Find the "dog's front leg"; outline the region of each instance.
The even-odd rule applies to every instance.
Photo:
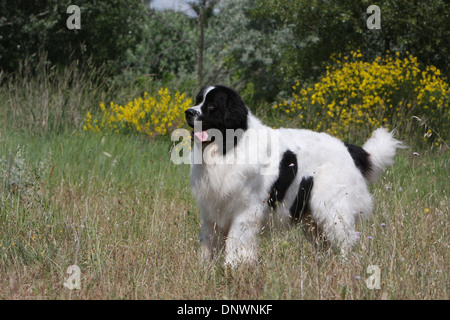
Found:
[[[252,219],[248,220],[240,220],[233,222],[227,235],[225,247],[225,265],[230,266],[233,268],[237,267],[240,263],[251,264],[256,264],[258,257],[258,244],[259,224]]]

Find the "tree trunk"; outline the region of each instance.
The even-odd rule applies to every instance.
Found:
[[[203,87],[203,62],[204,40],[204,36],[205,12],[206,4],[207,0],[201,0],[201,4],[199,17],[200,29],[199,49],[198,60],[198,79],[199,87]]]

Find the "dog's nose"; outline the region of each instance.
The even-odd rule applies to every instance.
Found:
[[[197,113],[198,112],[194,109],[192,108],[188,108],[190,109],[185,110],[185,115],[188,116],[192,117],[196,115]]]

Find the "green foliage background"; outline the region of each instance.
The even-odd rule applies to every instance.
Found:
[[[280,125],[280,116],[272,106],[285,101],[292,102],[297,87],[312,87],[326,76],[327,69],[336,65],[335,57],[348,55],[352,52],[360,52],[363,61],[370,63],[386,55],[394,57],[416,57],[421,71],[432,66],[441,72],[439,77],[448,82],[449,69],[450,4],[444,0],[421,1],[401,1],[387,0],[376,2],[381,11],[381,30],[370,30],[365,23],[371,14],[366,12],[371,3],[367,0],[352,1],[290,0],[193,0],[188,2],[192,11],[155,10],[149,5],[152,1],[130,0],[101,1],[97,0],[81,0],[77,2],[81,12],[81,30],[70,30],[65,26],[69,14],[65,11],[72,1],[42,0],[30,2],[5,0],[0,3],[0,82],[8,94],[22,97],[25,101],[18,103],[24,114],[31,113],[33,122],[27,128],[51,124],[39,118],[65,113],[75,130],[80,130],[87,111],[95,115],[101,101],[124,104],[148,92],[152,94],[164,87],[194,96],[201,86],[219,83],[230,86],[239,91],[250,108],[271,124]],[[57,93],[57,98],[65,101],[59,112],[42,112],[51,107],[39,100],[40,94],[25,97],[21,88],[40,86],[40,91]],[[59,96],[70,91],[77,82],[85,92],[95,92],[95,102],[86,97],[78,97],[78,106]],[[64,119],[52,121],[52,127],[67,128]],[[405,92],[399,101],[408,100],[415,92]],[[439,107],[446,120],[449,107],[445,105]],[[204,4],[204,28],[199,22]],[[34,85],[23,86],[23,79],[27,79]],[[324,119],[312,119],[315,125]],[[412,114],[423,119],[423,113]],[[9,99],[13,105],[17,99]],[[80,82],[85,77],[88,83]],[[398,124],[390,123],[392,128]]]
[[[389,50],[404,54],[408,51],[424,65],[433,65],[447,75],[449,71],[450,4],[444,0],[421,1],[402,1],[386,0],[376,2],[381,9],[381,30],[370,30],[366,28],[367,8],[373,2],[366,0],[353,1],[287,0],[224,0],[220,1],[207,1],[207,19],[205,37],[205,82],[221,82],[247,89],[257,95],[259,100],[273,101],[280,92],[289,91],[295,80],[306,81],[315,80],[323,74],[332,54],[347,53],[353,50],[360,50],[366,59],[372,60]],[[200,1],[190,1],[191,6],[197,14],[188,15],[184,12],[160,11],[149,8],[148,2],[116,0],[110,1],[80,0],[76,3],[81,9],[81,30],[70,30],[66,28],[67,13],[66,8],[73,2],[66,0],[13,1],[5,0],[0,3],[0,68],[6,72],[15,72],[26,58],[36,65],[44,51],[50,65],[67,66],[74,60],[85,62],[91,59],[97,67],[107,65],[110,75],[133,81],[148,74],[154,79],[166,81],[183,77],[195,77],[197,66],[199,27],[197,20]]]
[[[144,13],[139,1],[129,1],[117,0],[107,1],[81,0],[76,3],[81,9],[81,29],[69,30],[66,26],[66,21],[69,16],[66,12],[68,6],[74,4],[71,0],[39,0],[35,1],[17,0],[8,0],[0,2],[0,65],[2,70],[9,72],[15,72],[23,60],[28,59],[37,64],[40,59],[39,55],[45,52],[49,63],[63,67],[70,65],[71,61],[78,60],[83,63],[92,58],[96,65],[109,64],[116,73],[121,67],[127,49],[134,48],[142,36],[141,30]]]

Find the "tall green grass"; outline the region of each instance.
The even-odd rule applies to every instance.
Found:
[[[359,242],[345,262],[331,252],[316,252],[297,228],[261,236],[260,264],[251,270],[245,269],[234,272],[223,269],[220,258],[207,267],[198,261],[196,252],[199,229],[198,210],[189,189],[189,169],[187,165],[176,166],[169,161],[171,144],[166,141],[150,141],[136,137],[107,136],[82,134],[37,137],[24,134],[2,134],[0,154],[13,158],[17,156],[17,145],[21,146],[22,179],[13,189],[3,182],[0,194],[0,272],[1,298],[90,299],[227,299],[448,299],[448,271],[449,207],[447,174],[449,162],[448,154],[422,151],[416,156],[413,149],[402,151],[395,164],[372,189],[376,204],[374,216],[357,229],[361,232]],[[68,277],[65,270],[74,263],[81,268],[81,289],[72,291],[62,286]],[[381,268],[381,290],[369,290],[364,281],[370,276],[365,271],[370,264]]]
[[[165,235],[164,223],[176,223],[179,218],[166,213],[179,210],[180,219],[187,212],[186,205],[192,202],[188,186],[188,166],[175,166],[170,163],[170,143],[144,140],[136,137],[98,136],[85,134],[37,137],[18,134],[2,136],[0,155],[7,154],[6,168],[10,162],[20,167],[21,178],[2,179],[1,201],[0,268],[4,281],[35,282],[28,278],[30,269],[38,272],[40,280],[35,285],[43,284],[41,295],[48,297],[67,297],[60,280],[64,279],[66,268],[72,264],[78,264],[82,270],[96,270],[83,276],[102,277],[106,269],[114,273],[127,270],[133,259],[144,259],[135,264],[142,269],[141,263],[151,258],[151,253],[144,255],[135,251],[143,247],[147,250],[152,249],[152,233]],[[180,224],[179,228],[186,229],[186,224]],[[22,297],[28,296],[28,292],[21,292]],[[105,277],[114,277],[107,271]],[[111,285],[119,279],[110,279]],[[14,179],[15,185],[7,183]],[[195,210],[191,205],[190,212]],[[112,292],[107,296],[114,297]],[[166,246],[171,246],[168,240]]]

